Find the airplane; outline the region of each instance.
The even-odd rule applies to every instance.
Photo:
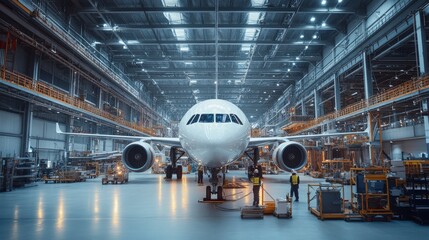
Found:
[[[179,158],[186,153],[191,160],[201,163],[208,170],[210,185],[206,187],[206,195],[204,200],[211,200],[211,194],[217,194],[217,200],[222,200],[222,187],[219,183],[218,174],[228,165],[240,158],[245,152],[253,150],[253,160],[255,168],[259,157],[258,147],[263,145],[276,144],[273,153],[273,161],[276,166],[285,171],[300,170],[307,164],[307,154],[306,149],[302,144],[290,140],[295,139],[304,139],[356,134],[368,134],[367,130],[360,132],[346,132],[305,135],[297,135],[286,137],[265,137],[251,138],[251,126],[247,118],[240,108],[228,101],[220,99],[209,99],[196,104],[187,111],[181,120],[178,127],[179,131],[178,138],[130,136],[93,134],[83,133],[62,132],[57,122],[56,132],[60,134],[104,138],[136,140],[125,147],[122,152],[122,162],[130,171],[143,172],[149,169],[154,164],[155,152],[151,144],[159,144],[170,147],[170,154],[171,164],[166,169],[166,179],[171,179],[174,172],[178,180],[182,178],[182,167],[175,164]]]

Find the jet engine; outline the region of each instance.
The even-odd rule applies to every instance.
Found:
[[[125,166],[132,171],[139,172],[143,172],[147,170],[151,167],[154,162],[154,149],[148,143],[141,141],[131,143],[124,148],[122,155],[122,161]]]
[[[307,153],[305,147],[299,143],[291,141],[281,143],[274,151],[273,154],[273,160],[276,165],[281,169],[286,171],[297,170],[301,169],[306,165],[307,161]]]

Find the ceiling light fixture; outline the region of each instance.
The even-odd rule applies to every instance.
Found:
[[[326,0],[322,0],[321,3],[321,5],[326,5],[327,1]]]
[[[326,22],[324,22],[326,21],[322,22],[322,27],[325,27],[326,26]]]
[[[303,33],[302,35],[301,33],[300,38],[303,39],[304,37]]]
[[[311,22],[314,22],[316,19],[313,15],[310,19]]]
[[[314,39],[318,38],[317,37],[317,35],[315,34],[311,37]]]

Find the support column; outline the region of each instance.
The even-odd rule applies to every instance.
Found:
[[[368,55],[365,50],[362,54],[363,64],[364,85],[365,89],[365,99],[367,99],[373,95],[373,91],[372,74],[372,69],[369,56]]]
[[[427,59],[428,57],[426,39],[427,41],[426,36],[424,24],[424,20],[423,16],[424,14],[421,9],[420,11],[416,12],[415,17],[414,15],[415,27],[416,40],[417,48],[417,53],[419,72],[418,70],[419,76],[421,76],[429,72],[428,60]]]
[[[429,111],[429,101],[427,98],[422,100],[422,109],[424,113],[427,113],[424,116],[424,121],[425,137],[426,147],[427,151],[426,149],[427,156],[429,152],[429,117],[427,114]]]
[[[34,56],[34,61],[33,70],[33,74],[32,79],[33,77],[33,82],[34,82],[38,81],[39,77],[39,68],[41,57],[38,51],[36,50],[35,49]]]
[[[426,35],[424,24],[424,12],[420,10],[414,14],[415,28],[416,40],[418,67],[418,73],[420,77],[429,72],[428,56],[426,40],[427,40]],[[424,118],[425,138],[427,153],[429,153],[429,115],[425,114]],[[429,109],[428,98],[422,100],[422,108],[423,112],[428,113]]]
[[[24,112],[22,125],[23,135],[21,147],[21,154],[19,155],[24,156],[25,151],[26,152],[30,152],[30,145],[31,147],[30,140],[30,136],[31,136],[33,121],[32,123],[33,117],[33,104],[28,102],[27,102],[25,106],[25,110]]]
[[[335,111],[339,111],[341,108],[341,104],[340,87],[339,79],[336,74],[333,75],[334,79],[334,88],[335,106]]]
[[[321,117],[320,116],[321,112],[320,111],[320,105],[319,107],[320,101],[320,92],[319,92],[315,89],[313,93],[314,97],[314,108],[315,118]]]
[[[368,157],[371,164],[373,167],[375,164],[375,158],[373,148],[374,150],[374,145],[373,147],[374,141],[374,135],[373,131],[374,127],[372,124],[372,116],[371,112],[368,112],[367,123],[367,125],[369,129],[369,140],[368,151],[369,155]]]
[[[307,114],[306,107],[305,106],[304,99],[301,103],[302,114],[301,112],[302,116],[306,116]]]

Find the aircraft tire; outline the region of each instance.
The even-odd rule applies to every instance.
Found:
[[[217,189],[217,200],[222,200],[223,198],[223,190],[222,186],[218,186]]]
[[[206,188],[206,200],[211,200],[211,188],[212,187],[208,186]]]
[[[178,179],[182,179],[182,176],[183,170],[182,166],[177,166],[176,172],[177,178]]]
[[[172,177],[173,170],[171,165],[168,165],[166,168],[166,179],[171,179]]]

